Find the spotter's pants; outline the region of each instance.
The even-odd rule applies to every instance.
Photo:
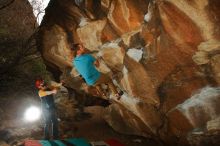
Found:
[[[44,120],[44,139],[50,139],[50,133],[53,138],[54,139],[58,139],[58,134],[59,136],[58,129],[58,122],[55,108],[42,108],[42,112]]]

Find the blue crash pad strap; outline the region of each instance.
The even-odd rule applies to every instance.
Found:
[[[64,140],[67,141],[67,142],[75,145],[76,146],[91,146],[86,139],[82,138],[72,138]]]
[[[61,140],[54,140],[55,143],[59,145],[57,146],[70,146],[66,144]]]
[[[65,140],[61,140],[63,144],[64,142],[65,146],[75,146],[75,145]]]
[[[44,146],[61,146],[59,145],[53,141],[45,140],[40,140],[39,142]]]
[[[68,138],[70,139],[60,140],[52,140],[54,141],[48,140],[40,140],[39,142],[44,146],[91,146],[87,140],[83,138]]]

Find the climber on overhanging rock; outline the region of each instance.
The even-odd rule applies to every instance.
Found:
[[[102,94],[105,92],[102,92],[101,84],[107,84],[111,91],[117,98],[119,100],[123,94],[123,91],[119,90],[121,91],[117,92],[117,88],[113,83],[111,78],[106,74],[101,73],[95,68],[98,67],[99,67],[99,61],[97,60],[91,55],[87,53],[86,52],[86,48],[81,44],[74,44],[71,50],[74,55],[73,64],[77,70],[85,80],[87,85],[91,86],[95,86],[98,92]]]

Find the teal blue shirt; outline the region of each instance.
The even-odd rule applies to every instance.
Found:
[[[96,59],[91,55],[89,54],[82,54],[84,55],[77,56],[73,61],[73,63],[76,69],[82,76],[85,80],[88,85],[94,85],[95,83],[99,78],[101,74],[100,73],[95,67],[94,63]]]

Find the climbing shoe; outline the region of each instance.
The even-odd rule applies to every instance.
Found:
[[[117,100],[120,100],[122,95],[125,93],[122,91],[121,91],[116,94]]]

